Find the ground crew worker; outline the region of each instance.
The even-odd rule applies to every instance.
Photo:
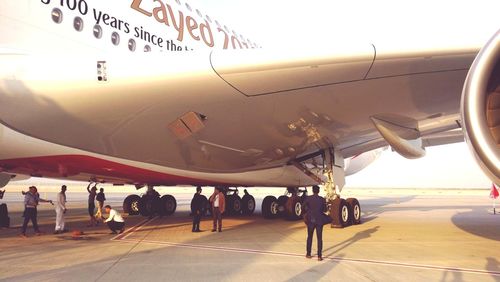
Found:
[[[41,235],[42,233],[39,229],[37,222],[37,207],[40,202],[48,202],[52,204],[52,201],[40,198],[40,197],[35,186],[30,186],[28,192],[21,191],[25,195],[24,202],[25,209],[23,214],[24,220],[20,236],[27,239],[26,232],[27,226],[29,221],[31,220],[33,227],[35,231],[36,235]]]
[[[124,232],[124,227],[125,225],[124,220],[120,213],[113,209],[112,209],[110,205],[107,205],[103,208],[105,208],[106,213],[109,213],[109,216],[105,221],[112,232],[111,234],[117,234],[118,230],[120,234]]]
[[[88,226],[89,227],[91,227],[97,225],[97,222],[95,218],[95,212],[94,214],[95,208],[95,203],[96,193],[97,189],[96,184],[91,188],[89,187],[92,185],[92,181],[87,187],[87,190],[89,194],[88,199],[88,213],[90,217],[90,222]]]
[[[214,232],[218,229],[218,232],[222,232],[222,214],[225,210],[225,197],[221,190],[222,190],[221,187],[216,187],[214,188],[214,192],[210,197],[210,201],[212,209],[213,221],[213,227],[212,232]]]
[[[67,189],[66,185],[62,185],[61,190],[57,195],[57,200],[55,205],[56,217],[56,221],[54,234],[59,234],[67,231],[65,228],[65,214],[67,210],[66,207],[66,195],[65,193]]]
[[[96,194],[96,199],[98,203],[97,210],[96,215],[95,213],[95,218],[97,222],[101,221],[104,222],[103,212],[104,204],[105,200],[106,200],[104,192],[104,188],[100,188],[100,192]]]
[[[200,228],[200,224],[202,213],[204,207],[203,206],[204,202],[202,194],[201,196],[202,188],[198,186],[192,200],[192,209],[193,221],[192,232],[201,232]]]

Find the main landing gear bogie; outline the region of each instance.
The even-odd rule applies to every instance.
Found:
[[[221,187],[221,191],[225,196],[225,201],[226,205],[224,215],[233,215],[237,216],[242,215],[252,215],[254,211],[256,206],[254,197],[248,193],[248,192],[245,188],[243,197],[239,197],[239,192],[237,188]],[[202,196],[204,199],[202,215],[207,216],[212,216],[211,204],[208,199],[208,198],[203,195]],[[191,205],[193,204],[191,201]],[[193,208],[190,209],[193,210]]]
[[[123,211],[131,215],[153,216],[153,215],[157,214],[161,216],[167,215],[171,215],[175,212],[177,205],[176,200],[173,196],[169,195],[165,195],[161,197],[158,195],[148,195],[146,194],[141,197],[137,195],[130,195],[126,197],[123,203]]]
[[[287,188],[287,192],[286,195],[282,195],[277,198],[273,196],[266,196],[262,203],[262,214],[264,218],[271,219],[281,217],[291,220],[297,220],[302,218],[305,211],[304,212],[303,204],[307,195],[307,191],[305,188],[301,189],[295,188]],[[330,215],[332,218],[332,227],[340,228],[361,223],[361,207],[358,200],[354,198],[343,199],[338,197],[336,199],[327,204]]]

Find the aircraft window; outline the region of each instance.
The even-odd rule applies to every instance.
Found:
[[[199,17],[203,17],[202,13],[197,9],[196,8],[196,13],[197,13]]]
[[[112,43],[116,46],[119,45],[120,41],[120,36],[117,32],[113,32],[111,38]]]
[[[130,51],[134,52],[136,49],[136,43],[134,39],[129,39],[128,43],[128,47]]]
[[[78,17],[75,17],[73,25],[76,31],[80,31],[79,32],[83,30],[84,24],[82,18]]]
[[[149,45],[145,45],[144,50],[144,52],[151,52],[151,47]]]
[[[218,28],[219,27],[220,29],[221,25],[220,24],[216,19],[215,22]]]
[[[206,18],[209,23],[213,23],[212,22],[211,18],[207,15],[206,14]]]
[[[229,28],[225,25],[224,28],[225,29],[227,33],[231,33],[230,32]]]
[[[177,4],[180,5],[181,5],[181,2],[178,0],[176,0]]]
[[[187,9],[191,12],[192,12],[192,10],[191,6],[187,3],[185,3]]]
[[[93,29],[93,33],[95,37],[95,38],[100,39],[102,36],[102,29],[100,25],[95,25]]]
[[[63,15],[61,10],[57,8],[54,8],[52,11],[51,16],[52,14],[52,19],[55,23],[59,24],[61,23],[63,19]]]

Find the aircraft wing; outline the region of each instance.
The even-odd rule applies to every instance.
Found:
[[[308,178],[304,168],[319,163],[293,167],[307,156],[332,147],[346,159],[388,145],[403,155],[412,158],[421,157],[426,144],[455,142],[457,138],[431,137],[460,127],[460,101],[465,79],[479,48],[474,47],[432,48],[425,50],[388,50],[369,44],[332,48],[328,50],[253,50],[198,52],[167,54],[143,54],[125,59],[119,56],[104,56],[69,58],[58,57],[57,64],[53,64],[53,58],[32,56],[21,61],[9,61],[19,72],[15,79],[5,79],[0,91],[3,110],[0,117],[3,124],[20,133],[69,148],[92,154],[92,159],[105,157],[161,168],[174,176],[167,184],[212,183],[228,183],[240,185],[280,186],[318,183],[318,178]],[[116,175],[116,168],[110,168],[114,174],[99,170],[99,177],[114,182],[145,183],[144,177]],[[278,178],[264,172],[292,166]],[[105,63],[107,81],[98,80],[97,75]],[[31,164],[21,172],[30,175]],[[249,171],[253,177],[237,177]],[[84,167],[75,170],[82,174]]]

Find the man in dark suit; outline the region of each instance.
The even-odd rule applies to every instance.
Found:
[[[192,207],[193,223],[192,232],[201,232],[200,229],[200,222],[202,214],[203,206],[204,203],[203,198],[201,195],[202,189],[199,185],[196,189],[196,192],[192,200]]]
[[[318,195],[320,190],[319,186],[312,186],[313,195],[307,197],[304,203],[304,207],[306,211],[305,220],[307,227],[308,234],[307,239],[307,249],[306,258],[311,258],[312,237],[315,229],[316,230],[317,240],[317,248],[318,260],[322,262],[322,236],[323,226],[325,223],[325,216],[324,212],[326,207],[326,202],[324,198]]]

